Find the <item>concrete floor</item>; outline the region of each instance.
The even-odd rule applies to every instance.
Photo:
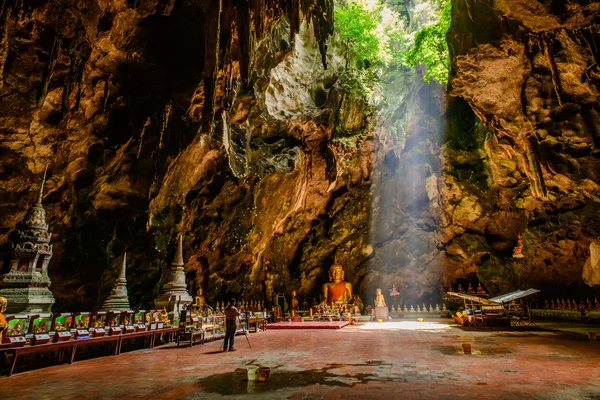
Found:
[[[423,322],[397,321],[381,324],[369,323],[337,330],[274,330],[248,336],[253,347],[249,348],[243,336],[236,337],[237,352],[219,352],[220,342],[178,349],[170,345],[148,350],[124,353],[116,357],[105,357],[21,373],[0,379],[0,398],[5,399],[193,399],[245,398],[270,399],[444,399],[464,398],[515,399],[588,399],[600,397],[600,342],[567,339],[566,335],[554,332],[484,332],[464,331],[438,319]],[[259,364],[273,367],[269,383],[247,382],[246,364]],[[472,343],[473,355],[462,354],[462,342]]]

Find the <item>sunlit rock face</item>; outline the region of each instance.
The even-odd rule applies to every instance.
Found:
[[[590,255],[590,244],[600,233],[600,127],[598,118],[600,73],[594,44],[599,39],[597,20],[600,9],[596,2],[568,1],[486,1],[473,2],[453,1],[452,24],[448,39],[454,58],[451,94],[456,97],[449,105],[448,136],[442,154],[447,176],[444,190],[451,192],[455,200],[445,205],[447,215],[451,215],[451,206],[470,198],[484,211],[478,215],[474,207],[470,214],[453,222],[454,239],[445,250],[481,256],[472,260],[458,258],[461,268],[446,277],[447,284],[467,273],[475,273],[490,290],[503,291],[519,286],[537,286],[547,295],[592,296],[594,292],[581,283],[583,268]],[[514,260],[510,257],[519,231],[525,240],[524,259]],[[595,282],[590,268],[586,281]]]
[[[327,278],[327,270],[334,262],[344,265],[345,277],[366,302],[373,300],[375,288],[397,286],[404,302],[439,301],[441,291],[478,278],[493,294],[529,284],[561,295],[581,281],[585,261],[590,260],[585,280],[597,282],[597,259],[590,255],[590,243],[600,234],[597,89],[598,73],[593,50],[595,4],[566,2],[566,12],[552,2],[456,1],[449,40],[453,53],[452,99],[446,100],[442,86],[422,83],[421,71],[404,72],[394,83],[397,107],[385,118],[342,90],[335,74],[340,60],[333,43],[323,52],[330,25],[327,0],[290,2],[251,2],[250,9],[237,9],[231,1],[43,2],[3,13],[0,22],[0,155],[0,242],[4,242],[35,198],[45,164],[50,166],[44,202],[55,245],[50,272],[57,309],[82,310],[99,306],[112,287],[126,249],[130,303],[148,307],[159,293],[165,264],[173,258],[176,232],[183,232],[187,280],[190,294],[202,286],[209,303],[233,294],[262,299],[271,283],[276,293],[295,290],[310,302]],[[413,25],[431,21],[424,2],[418,1]],[[519,231],[525,238],[524,260],[511,258]]]

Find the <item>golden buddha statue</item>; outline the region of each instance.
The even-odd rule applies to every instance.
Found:
[[[204,307],[205,299],[203,295],[203,289],[201,288],[199,288],[197,294],[197,295],[194,300],[194,306],[200,308]]]
[[[5,331],[7,324],[7,322],[3,314],[6,311],[7,307],[7,299],[3,297],[0,297],[0,344],[2,341],[4,329]]]
[[[332,265],[329,270],[329,282],[322,285],[322,293],[324,301],[329,304],[334,303],[348,303],[352,298],[352,285],[348,282],[344,282],[344,273],[342,265]]]
[[[170,320],[168,318],[168,314],[165,308],[164,310],[163,308],[161,316],[162,318],[161,322],[166,326],[170,325]]]

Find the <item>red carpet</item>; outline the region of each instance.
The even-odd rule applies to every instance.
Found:
[[[315,322],[310,322],[286,322],[268,323],[268,329],[339,329],[351,323],[349,321]]]

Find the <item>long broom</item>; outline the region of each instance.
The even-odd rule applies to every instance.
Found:
[[[252,348],[248,336],[248,332],[247,330],[243,328],[244,335],[250,348]],[[222,341],[220,348],[221,352],[224,348],[224,344],[225,342],[223,339],[223,343]],[[244,327],[243,326],[239,317],[240,316],[236,316],[237,320],[242,327]]]

